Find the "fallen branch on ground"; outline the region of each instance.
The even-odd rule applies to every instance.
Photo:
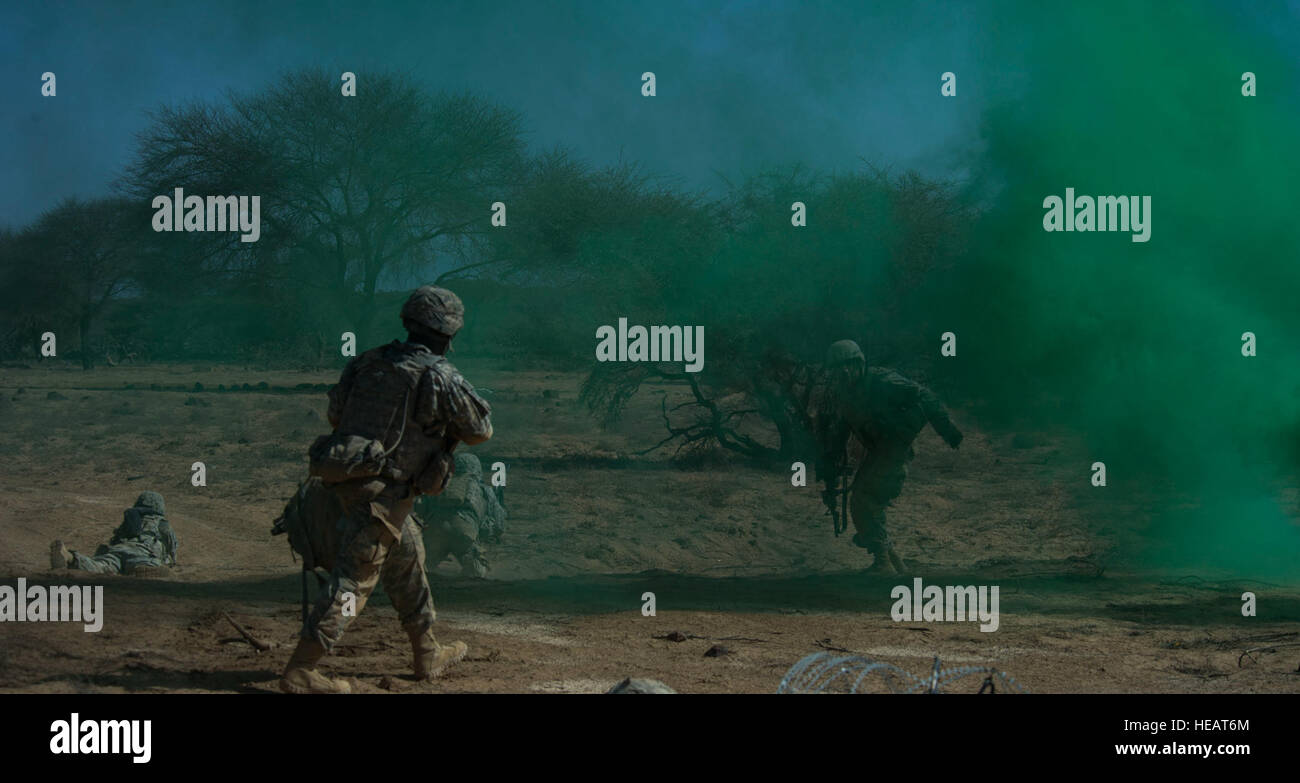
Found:
[[[1300,646],[1300,642],[1293,642],[1291,643],[1277,644],[1248,649],[1240,654],[1238,660],[1238,666],[1242,668],[1242,659],[1249,656],[1253,663],[1258,663],[1258,660],[1250,653],[1265,651],[1273,651],[1278,648],[1285,647],[1291,647]]]
[[[264,652],[271,649],[276,645],[261,640],[255,637],[241,625],[227,612],[223,611],[222,614],[241,636],[246,641],[251,645],[259,652]]]

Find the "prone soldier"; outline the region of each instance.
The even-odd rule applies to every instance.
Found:
[[[90,556],[68,549],[62,540],[54,540],[51,545],[51,567],[75,569],[98,573],[116,573],[139,576],[165,576],[176,563],[178,540],[166,517],[163,496],[157,492],[145,491],[139,495],[133,507],[124,510],[123,521],[115,530],[109,543],[98,547],[94,555]]]

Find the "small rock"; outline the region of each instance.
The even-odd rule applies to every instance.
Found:
[[[654,679],[626,678],[605,693],[610,694],[675,694],[676,692],[664,683]]]
[[[727,647],[720,645],[714,645],[707,650],[704,654],[705,657],[719,657],[731,654],[732,651]]]
[[[195,392],[202,392],[205,390],[201,382],[195,382],[193,390]]]
[[[673,642],[684,642],[688,639],[687,635],[679,630],[675,630],[665,635],[663,638]]]

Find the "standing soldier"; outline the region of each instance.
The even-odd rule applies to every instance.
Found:
[[[867,452],[849,487],[849,512],[856,530],[852,541],[875,555],[870,571],[885,574],[904,570],[903,560],[894,549],[885,526],[885,510],[900,493],[907,474],[907,465],[914,457],[912,442],[927,423],[955,450],[964,436],[953,424],[936,396],[928,389],[887,368],[867,367],[864,354],[854,341],[844,340],[831,344],[826,363],[828,375],[828,399],[818,416],[818,436],[824,450],[818,469],[819,477],[828,483],[823,498],[836,514],[837,484],[845,469],[845,454],[849,435],[856,435]]]
[[[338,642],[351,618],[360,612],[380,578],[412,643],[416,679],[430,680],[464,657],[468,647],[461,641],[441,646],[432,634],[435,612],[425,570],[423,542],[408,519],[417,495],[441,493],[446,484],[456,443],[479,444],[491,438],[490,407],[445,357],[452,339],[464,324],[464,305],[452,291],[425,285],[411,294],[400,313],[409,337],[366,352],[350,361],[329,394],[328,417],[335,433],[318,439],[311,449],[312,471],[336,492],[346,518],[329,582],[307,618],[300,641],[279,683],[282,691],[294,693],[344,693],[350,690],[348,682],[329,678],[316,671],[317,662]]]

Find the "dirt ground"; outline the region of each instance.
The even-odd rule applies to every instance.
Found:
[[[663,437],[657,392],[680,394],[679,388],[651,387],[637,397],[621,425],[604,431],[576,401],[581,375],[457,362],[493,403],[496,438],[474,450],[485,462],[507,465],[508,534],[490,553],[489,580],[462,581],[449,561],[433,572],[441,638],[468,641],[470,657],[434,684],[415,684],[409,676],[409,647],[385,598],[378,593],[325,666],[367,692],[602,692],[626,676],[657,678],[681,692],[773,692],[796,660],[820,650],[866,655],[924,675],[937,655],[944,666],[993,665],[1033,692],[1300,692],[1300,647],[1243,651],[1300,641],[1300,584],[1259,583],[1214,573],[1140,573],[1116,564],[1121,530],[1141,524],[1143,508],[1107,508],[1088,493],[1087,472],[1069,444],[1042,433],[987,433],[960,410],[953,415],[968,437],[954,452],[928,429],[918,440],[910,478],[889,519],[911,574],[877,579],[862,573],[871,557],[831,531],[814,483],[794,488],[789,475],[718,459],[686,468],[669,460],[670,450],[634,455]],[[0,581],[105,585],[106,618],[101,633],[85,633],[74,623],[0,623],[0,692],[272,692],[299,630],[299,575],[284,539],[269,536],[271,522],[306,471],[306,445],[324,431],[325,391],[337,372],[268,370],[230,365],[159,365],[80,370],[35,364],[0,369]],[[48,547],[54,537],[86,551],[107,540],[125,508],[144,488],[161,491],[181,542],[181,566],[166,580],[49,571]],[[974,623],[893,622],[890,590],[919,576],[928,584],[1000,586],[1000,628],[983,634]],[[259,653],[233,630],[223,611],[275,648]],[[1260,616],[1241,617],[1241,593],[1259,595]],[[191,486],[191,465],[206,463],[207,487]],[[644,592],[655,593],[656,616],[642,615]],[[972,678],[952,690],[974,692],[980,683]]]

